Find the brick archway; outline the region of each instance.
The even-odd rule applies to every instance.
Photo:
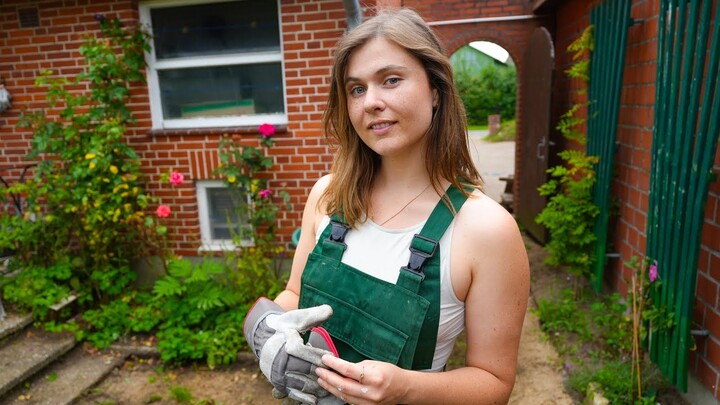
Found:
[[[516,116],[517,134],[515,152],[515,161],[520,162],[523,158],[521,144],[521,137],[525,130],[524,113],[520,107],[525,93],[525,86],[521,79],[526,69],[532,69],[532,66],[525,66],[525,62],[522,57],[526,48],[531,35],[538,26],[547,26],[547,22],[542,18],[523,14],[524,19],[505,21],[492,21],[492,17],[485,21],[471,22],[456,24],[451,21],[435,21],[431,23],[443,42],[448,56],[464,46],[474,41],[482,40],[496,43],[507,51],[514,62],[518,75],[516,99]],[[521,165],[515,164],[515,171],[514,194],[516,198],[514,202],[516,208],[523,203],[518,197],[518,191],[523,186],[519,172]],[[429,20],[431,16],[423,16]]]

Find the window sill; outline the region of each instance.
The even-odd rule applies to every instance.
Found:
[[[236,126],[234,127],[222,127],[200,128],[170,129],[155,129],[148,131],[147,136],[152,137],[178,136],[191,135],[219,136],[226,135],[255,135],[259,133],[258,126]],[[284,134],[288,132],[287,125],[274,125],[275,129],[275,134]]]
[[[207,252],[219,252],[235,250],[238,246],[231,241],[213,241],[211,242],[204,242],[198,249],[198,253]],[[240,247],[250,247],[255,246],[251,240],[245,240],[241,242]]]

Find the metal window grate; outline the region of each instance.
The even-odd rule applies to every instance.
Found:
[[[18,10],[18,18],[21,28],[28,28],[39,27],[40,25],[38,10],[37,8],[23,8]]]
[[[650,295],[656,305],[664,306],[673,317],[672,328],[652,332],[650,357],[671,382],[686,392],[689,352],[695,343],[691,335],[702,228],[710,184],[713,180],[713,162],[720,137],[720,22],[717,0],[661,0],[658,21],[658,53],[654,123],[647,231],[647,257],[657,260],[659,277],[663,280],[660,290]]]
[[[603,273],[606,265],[607,239],[611,205],[610,195],[612,186],[616,147],[616,137],[625,57],[627,46],[627,34],[630,21],[631,0],[608,0],[591,11],[590,19],[594,27],[594,36],[595,46],[590,63],[589,98],[587,132],[587,156],[599,156],[599,163],[595,166],[596,180],[593,191],[593,202],[599,207],[599,214],[594,227],[594,233],[597,237],[594,257],[593,286],[597,292],[602,289]]]

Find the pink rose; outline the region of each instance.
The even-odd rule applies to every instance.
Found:
[[[265,123],[261,125],[260,125],[258,129],[259,132],[263,137],[268,138],[272,136],[275,132],[275,128],[272,124]]]
[[[258,193],[261,198],[266,198],[270,197],[271,193],[271,190],[269,189],[264,189],[260,191]]]
[[[184,181],[184,176],[181,172],[174,171],[170,174],[169,179],[170,183],[175,186],[182,184]]]
[[[657,261],[654,261],[649,267],[649,280],[651,283],[655,281],[658,277],[658,274]]]
[[[171,212],[171,210],[169,206],[163,204],[163,205],[158,206],[156,213],[157,217],[161,218],[165,218],[169,216]]]

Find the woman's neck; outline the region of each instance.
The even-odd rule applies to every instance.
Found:
[[[413,189],[424,186],[430,183],[430,177],[423,159],[416,159],[412,160],[383,158],[378,171],[374,179],[373,188],[386,188]]]

